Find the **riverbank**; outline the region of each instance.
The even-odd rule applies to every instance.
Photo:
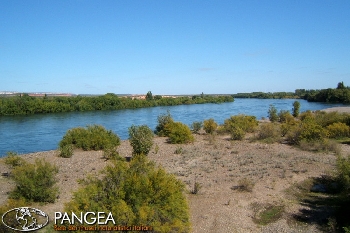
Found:
[[[269,144],[258,142],[251,142],[248,135],[244,141],[230,141],[228,136],[219,135],[214,138],[204,135],[195,135],[195,143],[186,145],[174,145],[166,143],[166,138],[157,137],[153,140],[160,149],[156,152],[153,148],[148,157],[184,182],[188,190],[187,197],[189,201],[191,216],[192,232],[289,232],[293,231],[312,232],[320,232],[315,224],[295,224],[295,219],[291,216],[297,216],[305,208],[292,198],[287,190],[297,183],[312,177],[319,177],[334,169],[336,157],[331,153],[318,153],[302,151],[294,147],[279,143]],[[56,151],[41,152],[22,155],[27,161],[32,162],[37,158],[43,158],[59,167],[59,172],[57,176],[60,194],[57,202],[37,207],[52,216],[55,211],[62,211],[65,203],[71,199],[72,193],[79,188],[78,180],[84,178],[89,174],[96,176],[109,162],[102,158],[102,151],[83,151],[75,150],[72,158],[59,158]],[[259,211],[258,206],[279,205],[284,206],[284,211],[280,220],[266,226],[261,226],[253,221]],[[1,176],[0,181],[1,192],[0,199],[0,204],[4,203],[8,197],[7,192],[13,188],[13,184],[9,178]],[[121,142],[118,151],[121,156],[126,157],[131,155],[132,149],[130,143],[126,140]],[[245,177],[252,185],[252,192],[241,192],[235,189]],[[201,183],[201,189],[197,195],[190,194],[195,182]],[[341,145],[342,150],[345,155],[350,152],[349,145]],[[9,171],[0,159],[0,169],[1,173]],[[175,151],[183,151],[176,155]]]
[[[331,108],[327,108],[322,110],[322,111],[329,112],[333,112],[346,113],[350,113],[350,107],[333,107]]]

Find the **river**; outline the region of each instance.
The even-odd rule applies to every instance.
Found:
[[[157,117],[161,114],[165,114],[169,110],[174,120],[182,122],[189,125],[195,121],[202,121],[206,119],[213,118],[220,124],[232,115],[243,114],[256,116],[258,120],[263,117],[267,118],[267,114],[270,104],[274,105],[278,111],[283,110],[287,110],[292,111],[294,99],[240,99],[236,98],[234,102],[218,104],[207,104],[187,105],[133,109],[107,111],[77,112],[49,114],[41,114],[26,116],[6,116],[0,117],[0,157],[6,155],[6,152],[13,151],[20,154],[57,149],[58,144],[68,129],[80,126],[84,127],[91,124],[99,124],[112,131],[118,135],[123,140],[128,139],[128,128],[132,125],[141,125],[145,124],[154,130],[157,124]],[[331,107],[342,106],[341,104],[332,104],[308,102],[304,100],[298,100],[301,104],[301,112],[308,110],[319,110]]]

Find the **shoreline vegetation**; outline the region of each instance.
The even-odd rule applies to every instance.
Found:
[[[129,131],[129,140],[121,141],[109,131],[98,126],[70,129],[60,143],[61,149],[70,145],[70,153],[64,156],[58,151],[39,152],[18,156],[11,154],[7,157],[0,159],[0,170],[5,176],[0,177],[0,184],[4,189],[0,196],[0,214],[18,205],[27,206],[40,204],[40,209],[51,215],[54,211],[79,212],[83,206],[94,211],[113,209],[115,213],[127,213],[128,220],[121,215],[119,221],[126,224],[146,224],[150,219],[157,232],[167,232],[178,229],[177,232],[203,232],[205,228],[209,231],[250,232],[349,232],[350,221],[345,216],[349,215],[350,159],[350,114],[338,112],[338,108],[314,112],[308,111],[299,113],[299,104],[293,104],[294,108],[293,115],[287,111],[277,111],[272,105],[269,110],[269,120],[257,121],[254,116],[239,115],[229,116],[221,126],[212,119],[192,123],[190,132],[187,125],[180,127],[180,122],[174,122],[170,114],[159,115],[155,138],[147,126],[130,126]],[[36,183],[51,165],[52,177],[46,176],[51,186],[40,185],[39,189],[28,188],[35,193],[27,198],[26,183]],[[47,199],[36,201],[35,195],[44,193],[42,189],[48,191]],[[44,232],[49,233],[54,232],[51,222]],[[170,140],[174,135],[177,140]],[[305,203],[309,203],[306,209]]]
[[[0,97],[0,116],[24,115],[50,113],[82,111],[94,111],[111,110],[130,109],[163,106],[168,106],[194,104],[214,103],[233,102],[234,98],[230,95],[204,95],[204,94],[189,96],[163,96],[157,95],[153,96],[150,90],[146,95],[133,97],[131,96],[127,96],[121,97],[111,92],[101,96],[49,96],[45,95],[40,97],[32,96],[28,94],[19,94],[15,96],[7,97]]]
[[[269,93],[262,92],[240,93],[231,95],[235,98],[247,98],[270,99],[302,99],[306,100],[310,102],[316,102],[337,103],[350,104],[350,87],[348,86],[346,87],[343,82],[339,82],[336,88],[330,88],[318,90],[310,89],[311,90],[301,89],[296,89],[295,92],[267,92]]]
[[[341,103],[346,104],[350,104],[350,87],[346,87],[343,82],[339,82],[336,88],[332,88],[317,90],[298,89],[293,92],[255,92],[247,93],[207,95],[203,94],[197,95],[169,96],[153,95],[151,91],[144,95],[140,95],[132,96],[128,95],[122,96],[112,93],[108,93],[104,95],[96,96],[54,96],[51,94],[40,94],[40,95],[24,93],[19,93],[6,96],[2,95],[0,98],[0,116],[24,115],[50,113],[82,111],[90,111],[113,110],[142,108],[151,107],[196,104],[233,102],[235,98],[281,99],[303,99],[312,102]]]

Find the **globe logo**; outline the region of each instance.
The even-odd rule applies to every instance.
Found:
[[[18,207],[20,208],[16,208],[9,210],[3,214],[2,219],[3,224],[10,229],[25,232],[37,230],[42,228],[47,225],[49,219],[47,214],[40,210],[35,208],[25,207]]]

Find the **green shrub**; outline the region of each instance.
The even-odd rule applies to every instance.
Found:
[[[119,159],[123,160],[123,159],[116,150],[116,148],[114,147],[108,147],[103,150],[103,158],[105,158],[107,160],[112,159],[117,160],[115,159]]]
[[[230,130],[231,139],[234,140],[243,140],[245,136],[245,131],[238,126],[232,126]]]
[[[70,144],[66,145],[65,145],[60,148],[60,157],[68,158],[72,157],[73,153],[73,146]]]
[[[251,133],[255,131],[258,125],[258,121],[257,121],[255,116],[237,115],[233,116],[232,116],[224,121],[224,127],[226,131],[230,133],[233,129],[234,131],[238,128],[242,129],[244,132],[248,132]]]
[[[200,130],[202,128],[203,124],[204,123],[196,121],[191,124],[191,130],[194,132],[192,133],[196,133],[197,134]]]
[[[167,129],[169,130],[169,142],[173,144],[176,144],[189,143],[194,141],[194,138],[188,126],[180,122],[174,122],[167,125]]]
[[[102,150],[106,148],[115,147],[120,146],[120,141],[119,137],[110,130],[106,130],[103,126],[97,125],[92,125],[85,128],[79,127],[68,130],[61,141],[59,143],[59,147],[61,152],[65,150],[69,150],[69,148],[66,148],[67,145],[72,145],[77,148],[80,148],[84,150]]]
[[[270,121],[273,122],[274,122],[278,121],[279,117],[278,119],[277,109],[272,105],[270,105],[268,112],[268,116]]]
[[[218,125],[213,118],[211,118],[207,120],[204,120],[203,125],[203,129],[204,129],[206,133],[211,134],[215,132],[218,126]]]
[[[169,127],[166,126],[168,125],[174,122],[174,121],[168,110],[167,114],[159,115],[157,121],[158,119],[158,125],[156,126],[155,133],[156,134],[159,136],[169,136],[170,130],[169,132]]]
[[[289,111],[281,110],[278,115],[279,119],[279,122],[284,123],[294,121],[294,117],[291,115]]]
[[[25,200],[37,202],[54,202],[57,196],[58,192],[58,187],[55,185],[57,181],[55,176],[58,172],[58,168],[43,160],[36,159],[35,164],[30,164],[28,163],[24,165],[15,167],[13,171],[13,178],[16,184],[16,187],[10,196],[15,199],[25,198]]]
[[[293,103],[293,115],[294,117],[298,117],[300,112],[300,102],[296,101]]]
[[[336,122],[338,123],[332,123],[332,124],[327,126],[326,128],[328,132],[328,136],[331,138],[336,138],[349,137],[350,133],[350,127],[348,126],[344,123]]]
[[[19,156],[18,155],[16,152],[10,152],[12,151],[8,152],[7,151],[7,155],[4,159],[5,164],[9,165],[13,168],[18,167],[16,166],[20,166],[25,164],[25,160]]]
[[[315,119],[315,117],[313,113],[309,110],[306,110],[308,111],[302,113],[299,115],[299,119],[302,121],[308,118],[311,119]]]
[[[315,120],[318,124],[324,127],[325,127],[334,123],[340,122],[346,124],[349,115],[345,113],[332,112],[316,111],[314,114]]]
[[[317,141],[321,142],[325,139],[327,135],[327,131],[315,122],[314,118],[306,117],[303,121],[296,125],[292,126],[287,134],[287,139],[290,144],[298,144],[302,141],[310,142]]]
[[[111,212],[115,221],[115,225],[137,225],[152,226],[155,232],[190,232],[189,208],[184,194],[185,188],[184,184],[180,181],[176,179],[174,175],[166,173],[166,171],[148,160],[146,156],[140,155],[135,155],[130,163],[119,161],[114,161],[112,165],[108,166],[104,169],[102,179],[91,178],[85,182],[85,186],[73,194],[72,201],[66,204],[65,209],[67,213],[75,212],[76,213],[89,211],[96,212]]]
[[[154,136],[152,131],[147,125],[135,126],[133,125],[128,129],[129,133],[129,141],[131,145],[133,148],[133,154],[141,154],[148,155],[148,154],[151,149],[153,145],[153,136]]]
[[[257,135],[257,137],[259,140],[270,139],[274,139],[278,137],[279,136],[279,132],[276,125],[274,123],[270,122],[271,123],[265,123],[260,125],[260,127],[259,131]]]

